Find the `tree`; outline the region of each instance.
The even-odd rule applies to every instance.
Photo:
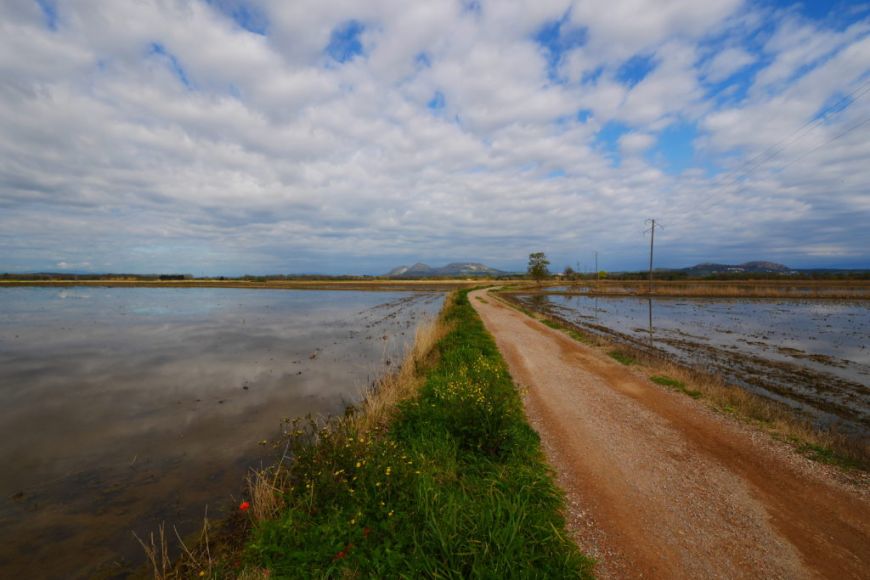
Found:
[[[538,252],[529,254],[528,275],[532,278],[539,284],[550,275],[548,268],[550,263],[547,259],[545,253],[541,252]]]
[[[576,272],[574,270],[571,266],[566,266],[564,269],[564,276],[566,280],[574,280]]]

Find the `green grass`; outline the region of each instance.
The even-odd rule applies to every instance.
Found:
[[[792,438],[791,441],[796,447],[799,452],[812,460],[831,465],[834,465],[849,470],[856,469],[867,470],[867,465],[856,459],[843,455],[828,447],[804,441],[797,440]]]
[[[567,334],[576,340],[585,344],[590,345],[594,344],[594,341],[588,336],[580,332],[573,329],[567,329]]]
[[[576,340],[585,344],[593,344],[592,340],[586,335],[558,321],[547,318],[540,318],[534,313],[520,307],[516,308],[531,317],[539,319],[542,323],[551,328],[563,332],[575,340]]]
[[[586,335],[574,329],[549,319],[543,319],[542,322],[549,327],[563,332],[575,340],[585,344],[593,344],[592,340]]]
[[[701,398],[702,394],[700,391],[687,388],[684,382],[669,377],[657,375],[658,376],[651,376],[650,380],[657,384],[667,387],[673,390],[681,392],[695,399]]]
[[[293,428],[289,443],[295,459],[287,469],[283,487],[284,508],[277,518],[254,525],[242,561],[250,569],[268,569],[273,577],[434,577],[455,578],[478,577],[591,577],[592,563],[567,537],[562,517],[563,499],[544,460],[537,435],[525,421],[520,397],[493,341],[462,291],[444,315],[453,330],[436,346],[438,356],[417,398],[401,403],[388,427],[364,434],[354,432],[351,421],[337,421],[329,428]]]
[[[608,352],[609,356],[620,363],[627,366],[633,365],[637,363],[637,361],[634,357],[629,354],[619,350],[613,350]]]

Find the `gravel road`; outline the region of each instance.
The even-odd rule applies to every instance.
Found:
[[[527,415],[542,439],[544,449],[569,502],[568,527],[583,550],[598,559],[596,574],[602,578],[870,578],[870,499],[866,489],[838,481],[829,469],[807,461],[767,435],[714,412],[690,398],[661,389],[636,372],[499,302],[477,290],[470,299],[495,338],[516,383],[523,389]]]

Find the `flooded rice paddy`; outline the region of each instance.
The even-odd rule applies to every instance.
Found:
[[[833,425],[842,431],[864,437],[870,432],[870,301],[691,298],[622,298],[541,294],[518,295],[520,301],[532,308],[548,311],[591,332],[670,356],[680,362],[722,375],[729,381],[761,395],[790,405],[821,424]]]
[[[0,577],[122,577],[145,559],[131,532],[144,537],[162,522],[184,534],[199,529],[207,505],[209,518],[217,517],[240,497],[247,469],[272,458],[274,453],[258,442],[277,436],[282,419],[314,413],[334,413],[359,400],[362,390],[405,350],[420,319],[437,314],[444,296],[429,293],[117,288],[0,288],[0,508]]]

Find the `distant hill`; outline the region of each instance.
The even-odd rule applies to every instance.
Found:
[[[391,277],[413,278],[434,277],[447,277],[496,276],[506,273],[480,263],[466,262],[460,263],[450,263],[445,266],[434,268],[422,263],[416,263],[411,266],[400,266],[391,270],[386,276]]]
[[[713,263],[703,263],[678,270],[693,276],[702,276],[714,274],[739,274],[744,273],[753,274],[766,273],[787,274],[794,271],[792,269],[782,264],[764,261],[752,261],[741,264],[734,265]]]

